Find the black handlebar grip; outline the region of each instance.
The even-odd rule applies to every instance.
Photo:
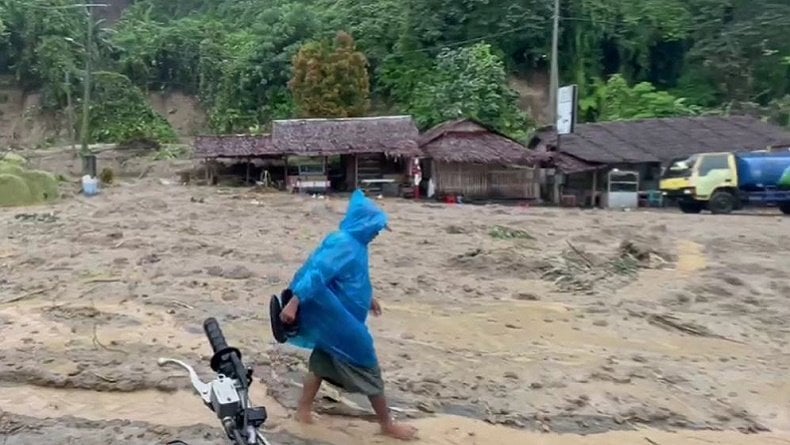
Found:
[[[212,349],[216,353],[228,349],[228,345],[217,321],[215,318],[209,318],[204,321],[203,327]]]

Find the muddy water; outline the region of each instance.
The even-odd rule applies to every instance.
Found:
[[[422,206],[396,201],[382,201],[398,230],[375,241],[371,256],[373,282],[386,313],[371,322],[389,392],[405,419],[420,426],[424,445],[615,444],[680,444],[786,444],[790,423],[788,305],[790,270],[783,260],[790,252],[790,228],[780,219],[752,217],[694,218],[668,213],[587,212],[495,207]],[[184,188],[143,182],[110,189],[94,200],[76,199],[55,204],[59,220],[48,224],[16,221],[13,210],[0,210],[0,269],[0,411],[0,434],[9,431],[14,445],[35,441],[34,433],[3,427],[9,416],[46,431],[55,443],[144,445],[182,436],[195,445],[221,444],[212,418],[173,370],[154,365],[161,355],[188,360],[206,377],[209,352],[200,327],[206,316],[218,317],[230,342],[239,346],[259,377],[253,396],[270,409],[272,433],[281,445],[347,445],[392,443],[376,435],[376,426],[359,417],[369,414],[364,400],[340,401],[354,408],[350,418],[323,414],[317,426],[304,428],[288,418],[304,366],[302,357],[272,343],[268,329],[267,296],[279,291],[320,238],[338,224],[345,203],[340,200],[319,201],[275,194],[247,196],[233,190]],[[663,260],[635,265],[620,258],[620,243],[631,240],[650,247]],[[532,239],[497,239],[490,234],[495,225],[527,231]],[[90,442],[94,432],[118,430],[118,442]],[[733,431],[765,431],[774,433],[744,436]],[[689,432],[702,427],[722,432]],[[676,324],[655,323],[656,317]]]
[[[202,335],[189,333],[176,327],[176,323],[172,316],[160,311],[155,312],[130,302],[114,304],[88,302],[84,305],[39,304],[18,304],[14,306],[0,309],[0,315],[6,320],[6,324],[17,326],[22,329],[5,329],[0,340],[0,348],[10,348],[18,344],[31,343],[48,348],[65,349],[77,342],[93,341],[94,337],[101,342],[109,344],[122,342],[152,345],[157,344],[192,350],[203,348],[205,341]]]
[[[18,386],[16,387],[1,387],[0,392],[0,407],[7,412],[19,415],[27,415],[34,413],[46,418],[74,417],[96,421],[128,420],[160,425],[180,427],[201,424],[214,425],[214,419],[211,412],[202,405],[198,396],[189,392],[168,393],[152,390],[147,390],[130,393],[104,393],[81,390],[62,390],[50,388]]]
[[[426,419],[414,422],[421,432],[421,438],[417,443],[427,445],[501,445],[506,444],[519,445],[523,444],[546,445],[643,445],[653,443],[672,445],[785,445],[790,444],[790,434],[775,434],[747,435],[730,432],[715,432],[683,431],[671,433],[647,429],[627,432],[616,432],[583,436],[567,434],[533,433],[499,427],[465,418],[443,416],[438,418]],[[334,445],[395,445],[399,442],[376,436],[376,426],[337,422],[328,425],[304,427],[296,425],[289,428],[297,437],[328,442]]]
[[[170,427],[185,427],[197,425],[216,426],[216,421],[212,414],[197,402],[196,395],[189,392],[164,393],[155,391],[141,391],[122,395],[110,393],[23,387],[3,387],[0,393],[0,405],[7,413],[23,415],[33,412],[49,418],[75,417],[93,421],[112,421],[120,419]],[[685,445],[708,444],[755,445],[790,444],[790,435],[766,434],[756,436],[722,432],[694,432],[690,431],[670,433],[647,429],[638,431],[600,434],[584,436],[524,432],[491,425],[470,419],[450,416],[437,416],[413,422],[421,431],[421,439],[417,443],[428,445],[476,445],[531,444],[560,445],[608,445],[614,443],[621,445],[643,445],[647,438],[661,444]],[[399,443],[377,435],[377,426],[367,422],[321,417],[317,425],[309,426],[299,425],[288,419],[286,412],[271,399],[258,396],[261,387],[253,395],[253,403],[266,405],[275,431],[286,431],[293,436],[310,441],[340,445],[394,444]]]

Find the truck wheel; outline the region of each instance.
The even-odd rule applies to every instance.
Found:
[[[690,214],[699,214],[703,209],[703,205],[697,202],[692,202],[682,201],[678,203],[679,208],[683,213]]]
[[[790,204],[783,204],[779,205],[779,208],[782,212],[783,213],[787,215],[790,215]]]
[[[725,191],[716,191],[710,199],[708,206],[710,211],[714,214],[729,214],[737,207],[738,203],[736,198],[732,193]]]

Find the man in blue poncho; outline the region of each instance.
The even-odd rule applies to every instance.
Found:
[[[391,416],[384,394],[384,386],[372,337],[366,325],[367,313],[371,312],[377,316],[381,314],[381,308],[373,294],[369,273],[368,245],[380,232],[388,227],[388,216],[360,191],[356,191],[352,196],[347,213],[338,230],[327,237],[296,274],[290,287],[294,296],[281,312],[282,321],[288,324],[298,322],[298,334],[288,341],[295,346],[313,350],[309,362],[309,373],[305,380],[296,418],[301,422],[312,423],[312,404],[322,382],[326,381],[349,392],[361,393],[369,397],[384,434],[398,439],[407,440],[415,438],[417,429],[396,423]]]

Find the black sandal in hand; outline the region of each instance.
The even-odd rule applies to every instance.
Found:
[[[295,321],[289,324],[284,323],[281,318],[281,313],[284,307],[290,302],[293,297],[293,293],[290,289],[286,289],[282,292],[280,297],[273,295],[270,301],[270,319],[272,332],[275,339],[280,343],[286,343],[288,339],[298,335],[298,323]]]

